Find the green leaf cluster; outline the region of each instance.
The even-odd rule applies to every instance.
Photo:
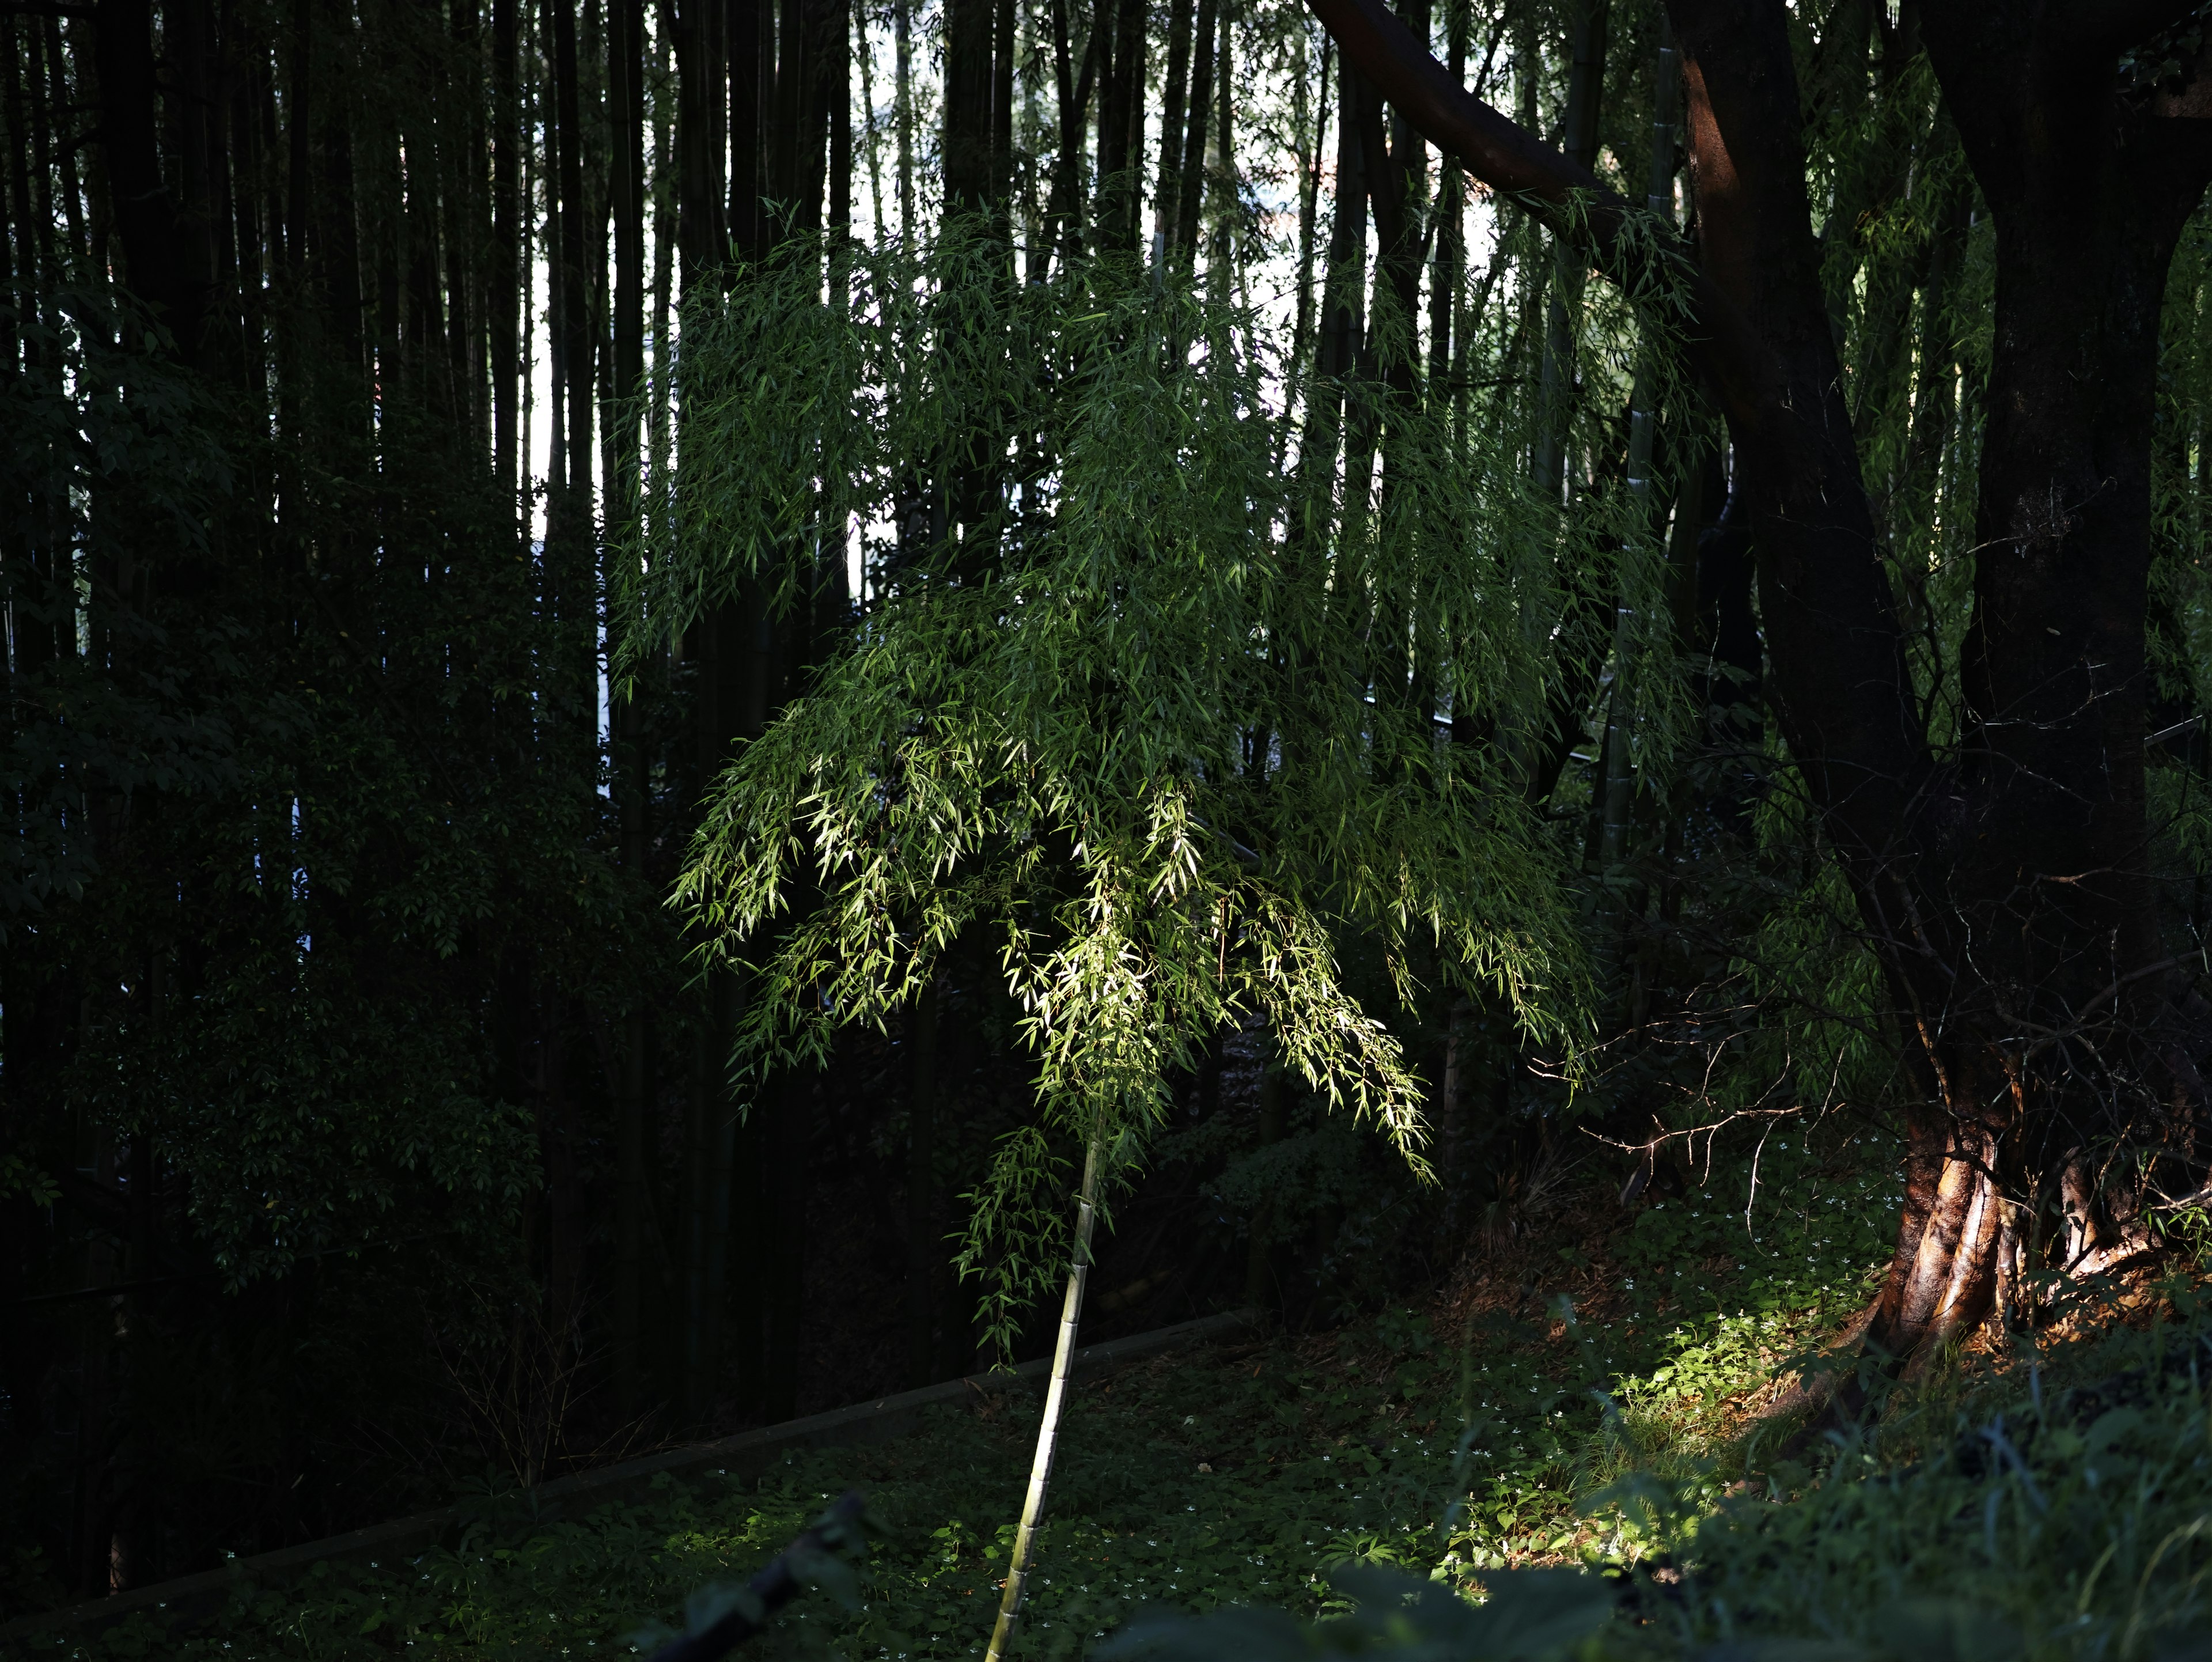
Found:
[[[624,663],[635,667],[715,605],[798,603],[857,535],[880,545],[864,568],[891,573],[793,701],[732,757],[713,791],[677,892],[709,959],[739,970],[751,987],[734,1068],[740,1080],[826,1050],[835,1026],[889,1022],[957,939],[990,939],[1037,1067],[1041,1121],[1008,1142],[977,1202],[966,1262],[979,1266],[994,1235],[1049,1237],[1051,1154],[1103,1113],[1122,1170],[1138,1162],[1163,1110],[1161,1076],[1223,1026],[1263,1020],[1286,1063],[1328,1101],[1376,1122],[1409,1161],[1420,1160],[1422,1087],[1383,1008],[1354,995],[1340,963],[1348,937],[1376,950],[1401,1006],[1435,985],[1478,990],[1536,1046],[1567,1050],[1587,1021],[1589,974],[1563,890],[1571,868],[1522,787],[1572,607],[1561,573],[1631,578],[1650,553],[1623,497],[1566,514],[1530,496],[1512,442],[1410,401],[1385,402],[1382,476],[1285,464],[1297,429],[1280,405],[1285,368],[1259,315],[1108,265],[1017,289],[956,228],[931,249],[840,252],[828,265],[798,250],[686,316],[678,466],[665,512],[646,519]],[[1002,1286],[994,1322],[1023,1300]]]

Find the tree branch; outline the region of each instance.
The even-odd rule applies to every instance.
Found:
[[[1756,424],[1761,413],[1762,353],[1740,315],[1711,285],[1680,235],[1645,216],[1631,234],[1637,210],[1591,173],[1467,91],[1379,0],[1309,0],[1312,9],[1350,61],[1421,135],[1485,184],[1513,199],[1559,235],[1584,249],[1599,271],[1632,294],[1646,293],[1670,277],[1686,288],[1691,313],[1687,354],[1729,417]]]

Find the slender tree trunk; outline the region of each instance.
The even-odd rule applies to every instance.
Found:
[[[730,157],[727,183],[727,217],[729,242],[739,259],[756,262],[767,256],[775,239],[764,210],[764,131],[774,87],[773,58],[764,35],[772,22],[773,7],[761,0],[729,0],[726,14]]]
[[[1199,0],[1194,29],[1193,94],[1176,179],[1179,198],[1173,219],[1180,256],[1178,270],[1194,270],[1195,253],[1201,226],[1208,145],[1213,100],[1210,94],[1216,82],[1216,52],[1218,33],[1219,0]]]
[[[1441,396],[1447,386],[1451,365],[1455,317],[1464,279],[1464,196],[1462,171],[1449,155],[1442,155],[1435,211],[1430,301],[1429,371],[1432,398]],[[1447,70],[1455,83],[1463,82],[1469,31],[1471,0],[1446,0]]]
[[[1567,446],[1572,416],[1574,314],[1578,310],[1586,259],[1561,242],[1554,249],[1540,376],[1537,440],[1533,472],[1538,490],[1553,502],[1562,498],[1567,478]],[[1569,88],[1564,116],[1562,149],[1568,161],[1587,171],[1595,158],[1610,0],[1582,0],[1571,29]]]
[[[1078,256],[1083,245],[1080,204],[1085,198],[1083,185],[1087,110],[1092,96],[1100,60],[1102,38],[1095,24],[1087,35],[1079,77],[1073,70],[1069,19],[1069,0],[1050,0],[1054,46],[1058,124],[1058,148],[1048,219],[1055,246],[1064,261]]]
[[[1088,1142],[1079,1197],[1074,1243],[1053,1363],[1028,1486],[987,1662],[1002,1662],[1013,1641],[1024,1602],[1037,1528],[1042,1523],[1075,1349],[1085,1288],[1091,1260],[1091,1240],[1103,1154],[1103,1114],[1095,1120]]]
[[[675,142],[678,157],[679,234],[685,302],[708,296],[708,283],[719,271],[724,255],[716,228],[721,216],[722,138],[725,60],[720,50],[721,31],[715,26],[723,0],[682,0],[676,15],[675,44],[679,85]]]
[[[858,62],[860,77],[860,107],[866,122],[865,157],[871,196],[872,240],[881,239],[889,229],[882,175],[880,133],[877,122],[874,94],[872,44],[868,15],[865,8],[852,11],[853,52]]]
[[[642,0],[611,0],[608,36],[609,87],[614,142],[611,186],[617,274],[612,315],[613,394],[605,421],[610,441],[607,496],[610,531],[637,525],[641,514],[640,400],[644,381],[644,17]],[[652,1036],[648,1012],[641,1003],[625,1019],[617,1155],[617,1257],[613,1314],[616,1393],[625,1407],[634,1409],[641,1397],[642,1242],[646,1205],[647,1054]],[[612,701],[610,715],[624,868],[636,883],[646,881],[649,771],[639,709],[634,694]],[[611,606],[627,575],[610,569],[608,587]],[[627,622],[611,612],[611,637]],[[624,545],[619,534],[609,535],[610,552]]]
[[[988,186],[993,234],[1006,247],[1008,280],[1012,280],[1012,224],[1013,113],[1017,36],[1015,0],[995,0],[993,25],[994,56],[991,93],[989,177]]]
[[[899,232],[910,244],[919,234],[915,218],[915,113],[912,57],[912,0],[894,0],[895,73],[894,119],[896,126]]]
[[[690,1060],[684,1184],[680,1198],[681,1312],[676,1397],[684,1421],[696,1425],[708,1418],[724,1382],[726,1311],[734,1189],[745,1190],[734,1218],[746,1246],[758,1226],[755,1161],[739,1160],[741,1135],[726,1073],[738,990],[726,972],[706,977]],[[740,86],[757,84],[760,29],[740,27],[730,40],[724,0],[687,0],[677,13],[674,38],[679,85],[675,130],[683,301],[687,313],[718,305],[733,222],[758,224],[755,173],[734,172],[735,203],[724,199],[726,107],[733,45]],[[699,619],[685,635],[684,654],[695,667],[691,738],[696,778],[702,789],[720,769],[750,703],[752,634],[743,607],[723,605]],[[758,1371],[758,1327],[749,1277],[744,1304],[733,1324],[739,1378],[750,1382]],[[683,489],[680,462],[686,435],[678,419],[675,489]],[[757,116],[741,111],[750,143]],[[742,1140],[748,1157],[757,1139],[749,1127]],[[686,388],[676,382],[679,410]]]
[[[586,253],[603,240],[595,234],[600,224],[584,188],[584,129],[574,0],[552,0],[559,200],[557,259],[560,265],[565,383],[556,394],[566,399],[565,441],[569,472],[565,483],[563,514],[582,576],[593,516],[592,465],[596,395],[595,355],[592,326],[592,278],[601,260],[598,253]],[[580,650],[586,661],[596,653],[592,634],[592,609],[586,594],[578,595],[569,610]]]
[[[1194,17],[1193,0],[1171,0],[1169,25],[1169,52],[1162,114],[1159,158],[1157,174],[1154,240],[1156,262],[1164,262],[1169,251],[1180,247],[1174,218],[1181,203],[1179,177],[1187,107],[1191,90],[1190,64]],[[1206,96],[1206,83],[1198,84],[1197,101],[1202,103]]]
[[[1095,29],[1104,31],[1100,39],[1103,73],[1099,108],[1098,162],[1098,240],[1100,247],[1133,253],[1139,220],[1141,186],[1139,179],[1144,102],[1145,53],[1148,0],[1101,0]]]
[[[1235,0],[1221,0],[1218,25],[1219,34],[1213,71],[1217,95],[1211,144],[1213,162],[1208,170],[1208,182],[1214,206],[1212,274],[1219,298],[1226,301],[1235,284],[1234,271],[1240,216],[1240,190],[1232,121],[1236,86],[1233,53],[1236,16]]]
[[[1312,341],[1318,204],[1323,147],[1328,120],[1328,91],[1334,58],[1334,42],[1324,37],[1317,75],[1310,75],[1311,54],[1304,52],[1295,87],[1294,118],[1298,141],[1299,208],[1297,253],[1297,287],[1291,362],[1294,374],[1303,374]]]
[[[934,1378],[935,1286],[945,1254],[936,1211],[936,1095],[939,1024],[939,989],[933,975],[918,994],[909,1018],[909,1129],[907,1178],[909,1382],[919,1387]]]
[[[485,290],[491,334],[491,475],[507,500],[520,509],[518,470],[529,468],[529,460],[514,454],[520,431],[517,409],[522,390],[515,330],[515,291],[522,282],[522,223],[518,199],[523,173],[517,153],[526,143],[520,109],[515,107],[515,0],[491,0],[491,253]]]
[[[1602,872],[1614,874],[1627,857],[1635,782],[1631,756],[1626,691],[1632,640],[1627,595],[1617,595],[1612,649],[1613,679],[1602,741],[1598,865]],[[1654,69],[1653,118],[1648,144],[1646,208],[1655,217],[1672,223],[1680,66],[1669,26],[1662,16]],[[1656,346],[1648,344],[1640,356],[1632,393],[1626,484],[1641,526],[1658,532],[1651,479],[1658,416],[1653,408],[1659,371]],[[1609,887],[1602,953],[1608,968],[1620,950],[1626,912],[1619,889]]]

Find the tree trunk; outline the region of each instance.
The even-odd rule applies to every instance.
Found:
[[[984,215],[991,207],[992,108],[994,77],[994,0],[947,0],[945,15],[945,105],[943,141],[943,189],[947,215]]]
[[[1192,83],[1189,73],[1193,23],[1193,0],[1171,0],[1168,34],[1169,55],[1164,88],[1156,192],[1154,243],[1157,260],[1164,260],[1167,252],[1178,247],[1174,217],[1181,198],[1178,184],[1182,132]],[[1204,102],[1206,87],[1200,82],[1198,101]]]
[[[611,0],[608,37],[609,91],[614,145],[611,190],[617,273],[612,319],[613,396],[605,417],[610,460],[606,483],[609,525],[635,524],[641,511],[639,431],[644,367],[644,55],[642,0]],[[626,1411],[635,1411],[641,1398],[642,1241],[647,1204],[647,1054],[653,1035],[649,1014],[641,1003],[625,1017],[617,1147],[617,1182],[616,1276],[612,1294],[616,1396]],[[611,743],[621,824],[623,865],[635,882],[646,883],[650,775],[641,711],[634,695],[611,702]],[[622,592],[621,574],[609,571],[610,600]],[[625,545],[611,534],[610,550]]]
[[[2154,406],[2166,275],[2179,234],[2212,176],[2212,63],[2201,55],[2183,92],[2125,97],[2117,93],[2117,55],[2146,32],[2143,23],[2026,3],[1988,9],[1923,7],[1927,46],[1996,225],[1996,314],[1977,507],[1975,604],[1960,672],[1967,714],[1958,756],[1929,782],[1897,907],[1869,885],[1892,974],[1914,1017],[1909,1050],[1921,1079],[1905,1239],[1875,1310],[1869,1336],[1894,1354],[1925,1346],[1980,1319],[1999,1299],[2007,1234],[2079,1273],[2147,1247],[2130,1181],[2100,1188],[2088,1166],[2124,1146],[2185,1154],[2207,1107],[2198,1063],[2212,1038],[2212,1017],[2160,946],[2143,764],[2149,685],[2145,662]],[[2040,137],[2062,109],[2068,143]]]
[[[1087,1141],[1070,1268],[1051,1371],[1023,1512],[1018,1528],[997,1618],[987,1654],[987,1662],[1003,1662],[1014,1638],[1023,1606],[1036,1531],[1043,1514],[1071,1372],[1091,1251],[1091,1242],[1103,1153],[1103,1114]]]
[[[723,17],[723,49],[727,81],[727,233],[730,247],[739,260],[757,260],[766,257],[774,240],[763,212],[764,81],[774,81],[763,70],[774,63],[767,43],[773,20],[773,8],[759,0],[730,0]]]
[[[1580,309],[1582,285],[1587,261],[1564,240],[1556,247],[1550,282],[1540,383],[1539,427],[1533,471],[1539,489],[1548,501],[1559,501],[1566,486],[1566,446],[1572,414],[1574,313]],[[1587,171],[1595,162],[1602,94],[1609,13],[1608,0],[1584,0],[1572,27],[1568,92],[1562,123],[1564,154],[1569,162]]]
[[[912,63],[912,0],[894,0],[895,78],[894,98],[894,122],[896,126],[899,234],[910,241],[916,234],[915,192],[915,125]]]
[[[1727,417],[1737,463],[1734,505],[1752,551],[1781,728],[1883,965],[1910,1077],[1905,1213],[1898,1249],[1866,1330],[1891,1355],[1925,1355],[1996,1306],[2005,1252],[2063,1245],[2075,1269],[2108,1265],[2140,1241],[2127,1186],[2098,1191],[2094,1165],[2124,1147],[2179,1150],[2205,1109],[2197,1059],[2212,1047],[2212,1014],[2176,977],[2158,941],[2143,781],[2151,422],[2164,278],[2176,239],[2212,174],[2212,78],[2194,61],[2178,91],[2118,92],[2118,58],[2162,18],[2041,3],[1923,6],[1928,47],[1997,227],[1996,326],[1981,466],[1974,612],[1960,668],[1968,720],[1956,748],[1936,749],[1921,727],[1894,600],[1877,556],[1806,202],[1802,114],[1784,9],[1765,0],[1674,0],[1668,8],[1686,56],[1689,150],[1698,208],[1691,353]],[[1617,238],[1621,207],[1591,177],[1462,92],[1374,0],[1313,0],[1346,52],[1475,173],[1552,216],[1570,191],[1589,192],[1583,241],[1602,269],[1633,284],[1640,271]]]
[[[909,1383],[916,1387],[933,1382],[935,1371],[935,1292],[940,1269],[946,1257],[936,1208],[936,1089],[939,994],[934,973],[917,995],[907,1023],[909,1059],[907,1193]]]
[[[1448,156],[1440,159],[1431,283],[1429,357],[1431,397],[1441,397],[1448,383],[1455,314],[1463,280],[1465,261],[1463,178],[1461,170]],[[1447,71],[1455,82],[1463,82],[1470,22],[1470,0],[1446,0]]]
[[[1199,0],[1194,33],[1194,61],[1191,73],[1192,92],[1176,182],[1179,197],[1174,216],[1175,238],[1180,251],[1180,270],[1192,269],[1201,222],[1206,161],[1212,104],[1210,91],[1215,82],[1215,51],[1218,0]]]
[[[674,32],[679,85],[676,137],[679,225],[684,299],[694,299],[693,283],[721,265],[726,245],[717,228],[721,217],[722,185],[721,112],[726,96],[721,31],[718,25],[722,0],[680,0]]]
[[[1233,283],[1239,195],[1232,121],[1235,84],[1234,55],[1235,0],[1223,0],[1218,9],[1218,35],[1212,83],[1216,92],[1211,143],[1212,163],[1206,173],[1212,186],[1216,210],[1212,218],[1210,276],[1218,299],[1229,301]]]
[[[1140,206],[1141,136],[1143,126],[1145,55],[1148,0],[1100,0],[1096,21],[1103,73],[1099,102],[1097,180],[1099,192],[1097,236],[1101,249],[1134,250]]]

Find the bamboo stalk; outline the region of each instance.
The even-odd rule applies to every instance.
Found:
[[[1091,1252],[1103,1131],[1103,1113],[1094,1118],[1079,1193],[1075,1239],[1051,1375],[1044,1403],[1028,1488],[1000,1609],[985,1662],[1002,1662],[1012,1643],[1023,1605],[1036,1534],[1043,1513],[1076,1339]]]

